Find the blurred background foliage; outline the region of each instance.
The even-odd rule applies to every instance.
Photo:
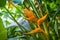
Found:
[[[60,40],[60,0],[0,0],[0,40]],[[37,18],[39,18],[48,13],[49,14],[46,20],[45,21],[46,28],[48,32],[48,37],[47,35],[48,39],[45,38],[47,37],[43,34],[41,33],[31,34],[33,35],[29,35],[23,34],[30,31],[36,28],[37,28],[37,24],[33,22],[29,21],[25,19],[26,17],[24,13],[24,9],[26,9],[26,8],[30,10],[34,10],[33,11]],[[40,26],[45,30],[43,25]]]

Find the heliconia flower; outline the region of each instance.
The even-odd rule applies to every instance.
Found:
[[[37,29],[30,31],[32,32],[24,33],[27,34],[32,34],[36,33],[41,32],[45,34],[46,34],[43,29],[42,30],[40,26],[46,19],[48,14],[47,14],[41,18],[37,20],[37,19],[32,11],[30,11],[27,9],[24,10],[25,15],[29,18],[25,18],[28,20],[33,22],[37,22],[38,26],[38,28],[35,28]]]
[[[32,17],[26,18],[28,20],[34,22],[38,21],[37,20],[33,15]]]
[[[37,21],[37,19],[32,10],[24,9],[24,14],[28,17],[26,19],[30,21],[35,22]]]
[[[31,10],[25,9],[24,10],[24,14],[28,17],[34,16],[34,14]]]
[[[25,34],[34,34],[39,32],[44,33],[45,33],[43,29],[39,28],[35,28],[37,29],[30,31],[32,32],[24,33]]]
[[[48,14],[47,14],[41,18],[37,20],[37,24],[40,25],[46,20]]]

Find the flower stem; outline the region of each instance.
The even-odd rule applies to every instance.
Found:
[[[45,35],[47,40],[49,40],[48,31],[44,21],[43,25],[44,27],[44,29],[46,34]],[[40,0],[38,1],[39,3],[40,13],[43,18],[43,16],[41,8],[41,4],[42,4]]]

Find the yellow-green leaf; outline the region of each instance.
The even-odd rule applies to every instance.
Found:
[[[5,29],[1,18],[0,19],[0,40],[7,40],[7,30]]]
[[[57,35],[58,37],[59,35],[58,30],[57,21],[55,21],[55,23],[54,28]]]

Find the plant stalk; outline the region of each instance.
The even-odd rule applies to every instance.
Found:
[[[45,35],[47,40],[49,40],[49,37],[47,28],[45,22],[43,23],[44,29],[46,34]],[[40,3],[38,4],[39,6],[41,16],[43,17],[42,10],[41,9],[41,5],[39,4],[42,4],[40,0],[38,2]]]
[[[24,32],[23,27],[22,29],[23,26],[19,24],[9,11],[7,8],[5,8],[9,14],[17,24],[22,31]]]

